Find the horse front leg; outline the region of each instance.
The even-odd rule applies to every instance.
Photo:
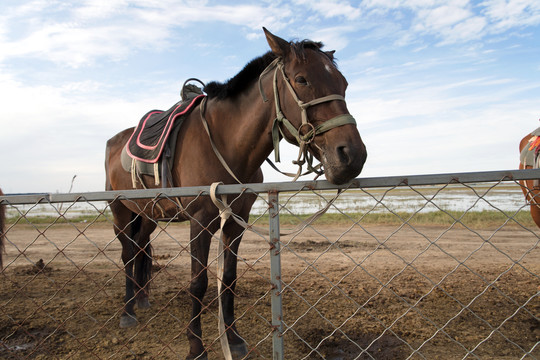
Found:
[[[187,329],[187,337],[189,342],[190,350],[186,360],[190,360],[194,359],[203,360],[207,360],[207,353],[202,340],[201,316],[203,304],[203,299],[208,286],[208,278],[207,271],[208,257],[211,239],[211,234],[208,227],[204,228],[199,221],[191,221],[191,240],[190,244],[191,252],[191,276],[190,293],[192,301],[192,307],[191,320]]]
[[[237,282],[237,256],[240,243],[243,235],[244,229],[234,222],[230,222],[223,228],[224,236],[224,253],[225,257],[222,289],[221,298],[223,310],[223,314],[230,351],[233,359],[244,359],[248,353],[247,345],[244,340],[239,334],[236,327],[235,310],[235,289]]]

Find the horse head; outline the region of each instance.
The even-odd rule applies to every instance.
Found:
[[[355,120],[348,111],[345,100],[345,92],[348,84],[345,78],[337,68],[334,59],[333,52],[321,51],[322,43],[306,40],[299,42],[287,42],[263,28],[269,45],[276,58],[274,62],[274,99],[276,106],[276,119],[274,127],[288,141],[299,146],[306,156],[308,152],[321,162],[328,181],[335,184],[343,184],[353,179],[360,174],[367,157],[366,148],[357,129]]]

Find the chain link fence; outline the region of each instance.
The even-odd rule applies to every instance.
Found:
[[[510,171],[359,179],[338,188],[324,181],[218,186],[218,194],[257,193],[257,199],[238,254],[238,282],[236,288],[236,327],[248,345],[250,359],[540,359],[540,232],[533,222],[518,180],[540,178],[540,170]],[[184,358],[189,350],[186,334],[191,316],[190,228],[188,223],[160,222],[150,238],[153,249],[153,271],[150,296],[151,308],[138,311],[139,326],[120,330],[118,317],[122,314],[125,278],[119,241],[115,238],[109,202],[152,198],[156,203],[186,196],[208,196],[209,187],[69,194],[38,194],[0,196],[6,211],[4,266],[0,278],[0,358],[11,359],[147,359]],[[203,339],[209,359],[223,359],[218,330],[218,295],[216,283],[217,241],[213,241],[208,267],[209,287],[202,307]],[[314,221],[309,220],[310,215],[328,206],[326,213]]]

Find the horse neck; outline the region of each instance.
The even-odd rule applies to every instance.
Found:
[[[264,103],[257,87],[253,86],[249,91],[233,99],[218,100],[214,99],[209,100],[205,116],[208,122],[213,139],[219,151],[235,174],[243,182],[249,182],[253,174],[257,171],[273,149],[271,135],[273,103]]]

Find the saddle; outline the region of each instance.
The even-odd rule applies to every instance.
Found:
[[[200,81],[196,79],[187,79],[183,86],[181,93],[181,100],[168,110],[151,110],[142,117],[122,152],[121,161],[124,169],[131,173],[134,189],[138,178],[141,182],[140,174],[154,176],[156,185],[160,185],[160,173],[163,187],[167,187],[167,179],[170,175],[170,165],[173,161],[174,152],[178,133],[184,120],[202,99],[205,95],[198,86],[186,83],[192,80]]]
[[[531,134],[532,136],[529,140],[529,144],[523,148],[520,154],[520,161],[523,166],[530,166],[535,169],[540,168],[540,128],[536,128]],[[540,180],[536,178],[533,182],[533,187],[537,190],[540,186]]]
[[[531,131],[531,135],[533,135],[529,141],[529,145],[523,148],[520,154],[520,162],[525,166],[530,166],[534,168],[539,168],[540,166],[539,156],[540,152],[540,128],[538,128],[532,132]]]

